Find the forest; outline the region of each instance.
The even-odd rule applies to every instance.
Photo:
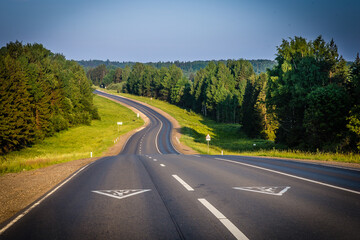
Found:
[[[78,62],[66,60],[62,55],[53,53],[39,44],[23,44],[19,42],[10,43],[0,49],[0,155],[29,146],[57,132],[82,124],[90,124],[92,119],[100,119],[96,108],[93,104],[92,84],[127,93],[159,99],[203,115],[220,123],[234,123],[242,125],[241,131],[251,138],[269,139],[289,148],[309,151],[360,152],[360,59],[358,53],[354,62],[350,64],[339,55],[335,41],[326,42],[320,37],[309,41],[301,37],[290,38],[277,47],[275,62],[263,60],[257,61],[262,67],[269,66],[265,72],[254,71],[254,62],[242,60],[148,63],[124,63],[123,67],[117,67],[112,63],[96,65],[102,61],[87,61],[86,71]],[[189,75],[185,75],[186,71],[194,71]]]
[[[9,43],[0,49],[0,154],[2,155],[21,148],[29,146],[57,132],[82,124],[90,124],[92,119],[100,119],[96,108],[93,104],[92,83],[87,78],[84,70],[77,62],[67,60],[61,54],[54,54],[50,51],[46,49],[40,44],[28,44],[24,45],[18,41]]]
[[[320,36],[313,41],[300,37],[296,37],[285,40],[277,48],[276,63],[265,72],[259,73],[254,71],[254,65],[246,60],[213,61],[206,63],[205,68],[199,68],[192,77],[185,76],[182,69],[174,63],[169,65],[156,65],[135,63],[131,66],[126,65],[122,68],[102,64],[87,70],[87,76],[96,85],[136,95],[157,98],[201,114],[218,122],[242,124],[242,129],[249,137],[269,139],[293,149],[297,149],[309,151],[360,152],[360,60],[358,55],[353,63],[349,65],[338,53],[337,47],[333,40],[328,43]]]
[[[169,68],[172,64],[178,67],[183,71],[184,75],[193,80],[195,73],[199,70],[204,68],[211,62],[217,63],[221,62],[226,64],[227,60],[209,61],[202,61],[194,61],[180,62],[182,61],[154,62],[144,63],[145,65],[149,65],[159,69],[163,67]],[[100,65],[104,65],[108,69],[124,68],[127,66],[131,68],[135,65],[135,62],[121,62],[106,60],[108,61],[96,60],[82,60],[77,62],[87,70],[94,68]],[[276,61],[260,59],[258,60],[247,60],[252,64],[255,74],[259,74],[262,72],[266,72],[266,69],[271,68],[275,65]]]

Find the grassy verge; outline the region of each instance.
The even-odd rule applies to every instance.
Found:
[[[95,95],[94,102],[98,109],[102,120],[93,120],[90,126],[80,126],[63,131],[36,144],[31,147],[23,149],[19,151],[11,152],[3,157],[0,162],[0,173],[17,172],[26,170],[39,168],[58,163],[90,157],[90,152],[92,152],[94,157],[100,157],[108,148],[114,144],[114,140],[119,136],[143,125],[143,121],[137,118],[135,113],[123,106],[101,97]],[[122,121],[123,125],[118,130],[117,121]]]
[[[220,155],[222,150],[224,154],[237,155],[258,156],[279,157],[284,158],[303,159],[327,161],[332,161],[356,163],[360,163],[360,154],[350,154],[319,152],[314,153],[295,150],[289,150],[271,141],[260,139],[249,139],[242,133],[240,124],[227,124],[217,123],[192,112],[180,108],[163,101],[121,93],[120,95],[147,103],[161,109],[177,119],[182,128],[182,136],[181,141],[198,152],[204,154],[208,153],[207,143],[204,137],[209,133],[211,137],[209,154]],[[108,93],[117,94],[116,91],[106,90]]]

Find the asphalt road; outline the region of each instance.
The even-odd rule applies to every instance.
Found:
[[[6,223],[0,226],[0,239],[237,239],[360,239],[360,172],[353,169],[346,169],[286,160],[233,156],[179,155],[171,144],[170,137],[171,123],[153,110],[130,100],[113,97],[141,110],[150,118],[151,124],[131,137],[122,152],[117,156],[103,158],[82,169],[51,192]]]

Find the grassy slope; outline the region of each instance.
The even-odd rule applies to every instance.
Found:
[[[52,164],[90,157],[90,152],[93,152],[93,157],[101,156],[108,148],[114,144],[114,139],[123,134],[143,125],[143,121],[137,118],[135,113],[123,106],[98,96],[94,96],[94,102],[99,110],[101,121],[97,120],[92,121],[91,126],[80,126],[63,131],[36,144],[31,147],[7,154],[0,162],[0,173],[11,172],[15,172],[43,167]],[[123,125],[118,133],[117,121],[122,121]]]
[[[220,154],[222,150],[226,154],[230,154],[254,156],[264,156],[290,158],[301,159],[307,159],[327,161],[334,161],[345,162],[360,163],[360,154],[325,153],[321,152],[314,153],[291,150],[286,150],[270,141],[259,139],[248,139],[241,131],[241,126],[238,124],[221,124],[205,118],[200,115],[185,110],[165,102],[153,99],[126,94],[120,94],[126,97],[132,98],[149,104],[159,108],[167,112],[176,119],[177,119],[182,128],[183,135],[181,141],[187,145],[200,153],[207,154],[207,145],[205,137],[209,133],[212,139],[210,143],[210,154]],[[107,90],[109,93],[116,94],[117,91]]]

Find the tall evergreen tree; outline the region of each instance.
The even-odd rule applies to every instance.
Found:
[[[8,45],[0,49],[0,98],[1,102],[0,111],[0,128],[1,154],[30,145],[35,141],[51,135],[58,131],[65,129],[71,126],[83,123],[89,124],[91,119],[99,117],[97,111],[92,102],[92,92],[90,83],[85,74],[83,68],[73,61],[68,61],[61,55],[52,53],[40,44],[32,44],[23,45],[19,42],[6,44]]]
[[[0,154],[3,154],[13,150],[19,149],[20,146],[25,146],[31,144],[35,139],[35,119],[32,110],[31,97],[28,91],[28,87],[26,84],[26,76],[22,69],[21,61],[16,59],[18,55],[21,55],[22,47],[20,43],[17,42],[6,45],[10,51],[1,56],[0,61],[0,121]]]

